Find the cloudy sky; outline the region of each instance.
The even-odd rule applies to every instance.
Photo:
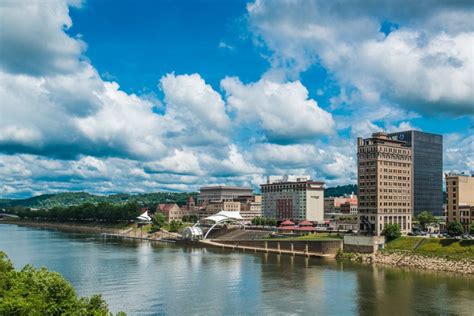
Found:
[[[330,185],[356,183],[355,138],[378,130],[393,131],[415,129],[444,135],[444,167],[446,171],[474,172],[474,6],[472,1],[297,1],[203,1],[57,0],[27,1],[3,0],[0,4],[0,198],[27,197],[43,193],[79,190],[102,194],[120,192],[185,191],[198,189],[202,184],[226,184],[259,186],[268,174],[307,174]]]

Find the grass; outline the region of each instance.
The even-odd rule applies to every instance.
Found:
[[[390,250],[399,250],[410,251],[414,249],[414,248],[421,238],[422,237],[400,237],[386,244],[385,249]]]
[[[385,250],[392,251],[409,251],[415,254],[436,257],[446,257],[457,260],[462,259],[474,259],[474,240],[467,240],[445,239],[433,238],[411,237],[401,237],[385,244]],[[423,241],[416,250],[413,250],[416,245],[421,240]]]
[[[415,253],[420,254],[431,256],[445,257],[449,257],[455,259],[474,259],[474,240],[464,240],[444,239],[440,239],[430,238],[423,241],[419,248],[417,249]]]

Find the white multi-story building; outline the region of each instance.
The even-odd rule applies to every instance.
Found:
[[[305,220],[314,221],[324,221],[324,182],[319,182],[311,181],[309,176],[269,176],[266,184],[261,184],[262,202],[262,212],[264,217],[274,218],[279,221],[289,219],[299,221]]]

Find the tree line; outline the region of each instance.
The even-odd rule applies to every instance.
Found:
[[[140,206],[135,202],[120,205],[116,205],[105,202],[96,204],[86,203],[79,205],[67,207],[55,207],[48,209],[33,210],[25,207],[16,207],[9,209],[9,212],[18,216],[23,219],[38,220],[63,221],[102,221],[107,222],[128,221],[135,220],[140,214]]]

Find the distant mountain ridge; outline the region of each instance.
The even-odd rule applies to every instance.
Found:
[[[65,207],[69,206],[78,205],[85,203],[92,203],[94,204],[104,202],[115,204],[121,204],[129,202],[137,202],[141,204],[148,205],[163,203],[176,203],[180,205],[185,205],[188,197],[191,196],[196,199],[198,193],[196,192],[179,193],[171,192],[162,192],[138,194],[128,194],[122,193],[105,196],[91,194],[86,192],[63,192],[65,193],[46,194],[24,199],[0,199],[0,208],[4,208],[18,206],[33,208],[51,208],[57,206]]]
[[[106,196],[96,195],[85,192],[63,192],[65,193],[46,194],[24,199],[0,199],[0,208],[4,208],[18,206],[33,208],[51,208],[57,206],[65,207],[69,206],[78,205],[85,203],[95,203],[107,202],[113,204],[121,204],[129,202],[137,202],[141,204],[148,205],[163,203],[176,203],[183,206],[190,195],[197,201],[198,192],[185,192],[181,193],[171,192],[162,192],[138,194],[132,194],[120,193]],[[357,193],[357,185],[345,185],[334,187],[326,188],[324,193],[325,197],[336,196],[341,196],[345,194]]]

